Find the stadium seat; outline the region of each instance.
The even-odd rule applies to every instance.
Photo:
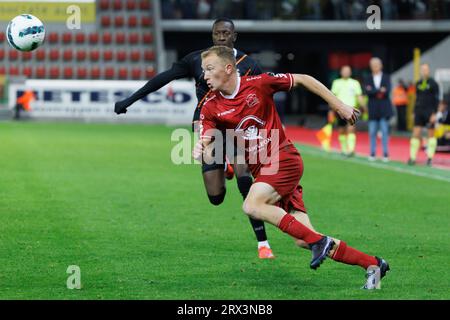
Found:
[[[140,9],[143,10],[149,10],[151,7],[150,0],[141,0],[140,3]]]
[[[68,32],[64,32],[66,33],[63,33],[62,37],[62,41],[64,44],[68,44],[72,43],[72,33]]]
[[[116,27],[123,27],[125,22],[125,20],[123,16],[121,15],[117,15],[119,16],[115,16],[114,21],[115,28]]]
[[[101,10],[107,10],[109,7],[109,0],[100,0],[99,6]]]
[[[36,70],[35,74],[37,78],[45,78],[46,76],[46,70],[44,66],[38,66],[36,69]],[[59,68],[58,69],[59,71]]]
[[[5,33],[4,32],[0,32],[0,43],[3,43],[5,40]]]
[[[83,33],[77,33],[75,37],[75,40],[76,44],[84,44],[85,40],[85,34]]]
[[[90,70],[90,77],[93,79],[99,79],[101,74],[101,71],[99,67],[95,66]]]
[[[351,58],[350,63],[351,67],[355,69],[364,69],[369,67],[369,63],[372,57],[372,55],[370,52],[366,53],[362,52],[360,53],[356,53],[351,55],[350,60]]]
[[[154,61],[155,59],[155,55],[153,50],[146,50],[144,53],[144,57],[145,61]]]
[[[77,68],[76,77],[79,79],[83,79],[87,78],[87,69],[84,67],[79,67]]]
[[[122,0],[114,0],[113,5],[114,10],[116,10],[117,11],[122,9]]]
[[[113,79],[114,77],[115,71],[113,67],[106,67],[104,70],[104,78],[107,79]]]
[[[111,44],[112,40],[112,36],[111,33],[107,32],[104,32],[102,36],[102,40],[103,44]]]
[[[9,52],[9,59],[10,61],[14,61],[18,59],[19,53],[20,52],[14,49],[11,49]]]
[[[97,44],[99,40],[99,35],[96,33],[93,33],[89,34],[89,43],[92,44]]]
[[[51,49],[49,52],[49,57],[50,61],[58,61],[60,56],[60,52],[59,49]]]
[[[123,50],[119,50],[121,51],[117,51],[116,60],[120,62],[125,62],[123,61],[127,60],[127,52]]]
[[[153,23],[153,21],[151,17],[147,16],[142,16],[141,19],[141,26],[146,27],[148,27],[152,25]]]
[[[58,43],[59,39],[59,34],[56,32],[50,32],[48,36],[48,40],[50,44],[53,44]]]
[[[46,53],[45,55],[45,50],[43,49],[38,49],[36,52],[35,56],[37,61],[44,61],[45,59]]]
[[[67,49],[63,51],[63,60],[66,61],[72,61],[73,57],[73,54],[72,49]]]
[[[4,59],[5,57],[5,52],[3,48],[0,48],[0,61]]]
[[[72,79],[73,75],[73,71],[72,67],[65,67],[63,71],[64,80],[65,79]]]
[[[123,80],[128,78],[128,69],[124,67],[120,67],[118,71],[118,75],[119,79],[123,79]]]
[[[32,52],[22,52],[22,61],[27,61],[31,60],[32,56]]]
[[[53,79],[58,79],[60,76],[60,70],[59,66],[52,66],[49,71],[49,77]],[[36,74],[38,74],[40,73],[39,68],[36,70]],[[45,69],[44,71],[44,76],[41,77],[45,77]]]
[[[103,15],[102,17],[101,15],[101,26],[104,27],[109,27],[111,24],[111,17],[107,15]]]
[[[137,16],[134,15],[130,15],[128,18],[128,27],[133,28],[137,27],[138,23],[138,19]]]
[[[137,6],[136,0],[127,0],[126,9],[132,11],[130,10],[135,10]]]
[[[90,60],[95,62],[99,60],[100,56],[100,54],[99,50],[91,50],[89,56]]]
[[[0,75],[5,75],[6,74],[6,70],[5,66],[1,65],[0,66]]]
[[[78,51],[77,49],[76,56],[76,60],[79,61],[83,61],[85,60],[87,55],[85,50],[83,49],[79,49]]]
[[[145,71],[145,74],[146,78],[153,78],[156,74],[156,72],[153,67],[147,67]]]
[[[129,36],[128,40],[129,44],[137,44],[139,41],[139,34],[137,33],[130,33]]]
[[[19,68],[16,66],[10,66],[9,69],[9,75],[18,76],[19,74]]]
[[[130,60],[133,62],[139,62],[141,57],[141,54],[139,50],[133,50],[132,52],[131,50],[130,56]]]
[[[28,66],[26,66],[22,68],[22,75],[27,76],[25,77],[31,78],[32,76],[32,67]]]
[[[142,74],[141,68],[135,68],[133,69],[132,70],[131,75],[132,79],[139,79],[141,78],[141,74]]]
[[[151,44],[153,41],[153,37],[152,33],[144,33],[142,39],[144,44]]]
[[[116,44],[124,44],[126,39],[126,37],[125,33],[121,32],[117,32],[115,35],[115,40]]]
[[[103,53],[103,60],[106,61],[111,61],[113,58],[113,51],[111,50],[105,50]]]

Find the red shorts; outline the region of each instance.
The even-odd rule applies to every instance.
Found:
[[[306,213],[306,209],[302,197],[302,188],[299,183],[303,173],[303,161],[297,149],[291,144],[289,144],[281,149],[279,153],[279,158],[277,163],[272,163],[269,171],[269,165],[262,165],[255,179],[255,182],[263,182],[272,186],[282,198],[277,204],[280,207],[284,209],[288,213],[292,210],[301,211]]]

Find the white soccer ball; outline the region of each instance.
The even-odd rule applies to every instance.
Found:
[[[42,22],[36,17],[32,15],[28,14],[21,14],[10,21],[10,23],[8,24],[6,33],[9,44],[14,48],[21,51],[31,51],[39,47],[43,43],[45,36],[45,28]]]

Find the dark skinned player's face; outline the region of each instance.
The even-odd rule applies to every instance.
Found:
[[[221,45],[226,46],[230,48],[234,48],[234,43],[236,40],[237,33],[234,30],[233,26],[228,22],[218,22],[220,23],[216,23],[213,27],[212,33],[212,37],[214,45]]]

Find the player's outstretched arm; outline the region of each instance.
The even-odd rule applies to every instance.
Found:
[[[329,89],[320,82],[314,78],[308,75],[302,74],[293,74],[294,82],[294,86],[302,85],[303,86],[310,91],[324,99],[337,114],[343,119],[347,121],[351,125],[355,124],[358,118],[360,112],[355,108],[350,107],[337,98]]]
[[[170,82],[174,80],[188,77],[192,76],[191,71],[192,58],[197,54],[194,52],[185,57],[179,61],[174,63],[170,69],[159,74],[150,80],[141,88],[134,93],[129,97],[123,100],[119,101],[115,103],[115,113],[119,114],[126,113],[128,107],[137,101],[149,94],[156,91]]]
[[[158,90],[159,89],[177,78],[177,73],[172,70],[174,69],[170,69],[166,71],[159,74],[147,82],[145,85],[135,92],[129,97],[123,100],[115,102],[115,108],[114,110],[116,114],[126,113],[128,107],[132,105],[135,102],[141,99],[147,95]]]

